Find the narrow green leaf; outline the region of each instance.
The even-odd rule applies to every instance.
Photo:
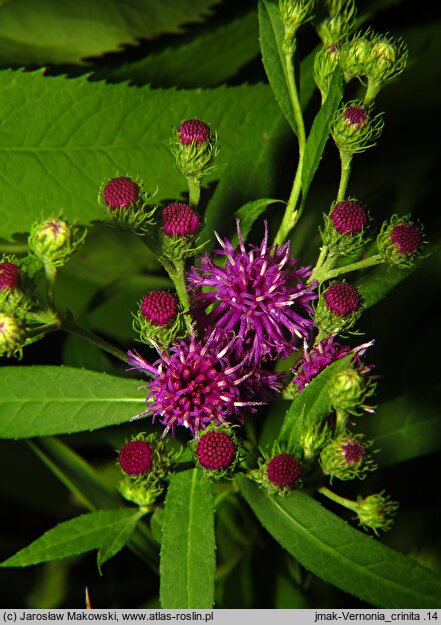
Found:
[[[332,406],[329,396],[329,389],[339,371],[345,368],[353,357],[349,355],[344,358],[333,363],[327,367],[314,379],[305,388],[292,402],[290,407],[284,418],[278,441],[284,445],[295,454],[301,452],[302,448],[301,444],[302,436],[310,425],[315,422],[320,422],[329,415]]]
[[[302,173],[302,192],[304,198],[307,194],[311,183],[319,165],[329,134],[330,123],[334,116],[343,96],[343,81],[341,73],[338,67],[334,71],[330,84],[328,97],[323,105],[318,112],[315,118],[310,131],[305,148],[304,163]]]
[[[25,438],[91,430],[126,422],[132,417],[145,409],[145,395],[137,391],[137,382],[133,379],[128,379],[68,367],[44,366],[30,366],[26,367],[2,367],[0,374],[0,438]]]
[[[383,466],[395,464],[441,450],[441,422],[439,408],[441,400],[441,387],[429,387],[413,391],[381,404],[373,415],[363,423],[363,429],[367,436],[374,440],[375,445],[380,451],[375,456],[376,461]]]
[[[160,594],[161,606],[167,609],[212,608],[214,599],[215,553],[214,522],[214,505],[211,485],[202,479],[201,472],[195,469],[172,476],[167,492],[163,518],[160,564]]]
[[[441,604],[441,580],[437,575],[414,560],[384,545],[377,540],[360,532],[326,509],[319,503],[303,492],[293,492],[285,497],[268,497],[257,485],[246,478],[239,478],[238,483],[242,494],[263,525],[284,548],[306,568],[325,581],[375,606],[385,608],[439,608]]]
[[[223,147],[217,160],[218,168],[203,183],[208,184],[218,179],[233,156],[240,154],[242,170],[250,169],[257,179],[255,160],[259,160],[259,140],[268,144],[278,120],[273,119],[279,110],[267,85],[248,85],[236,87],[221,87],[211,90],[153,90],[148,87],[135,88],[125,85],[90,81],[85,78],[48,77],[39,72],[6,71],[0,72],[0,118],[8,121],[0,127],[0,179],[3,202],[9,209],[2,214],[2,237],[9,238],[16,232],[28,231],[33,221],[41,218],[41,210],[57,214],[62,208],[67,218],[87,224],[104,216],[97,200],[100,183],[118,173],[142,176],[147,191],[157,191],[154,200],[155,204],[186,194],[189,190],[185,178],[176,168],[169,146],[171,132],[184,118],[197,117],[208,121],[219,133]],[[261,193],[261,186],[257,185],[257,196],[247,197],[241,203],[259,197],[272,197],[268,191]],[[275,163],[266,176],[273,175]]]
[[[101,570],[102,565],[118,553],[127,543],[130,539],[134,531],[139,520],[145,515],[147,511],[141,509],[138,510],[129,517],[123,520],[109,530],[102,541],[98,551],[97,560],[98,569]]]
[[[297,126],[287,84],[285,56],[283,49],[284,28],[280,17],[278,5],[264,0],[259,0],[258,8],[260,40],[263,64],[270,84],[276,99],[282,111],[289,123],[294,133],[297,133]]]
[[[0,564],[3,567],[21,567],[33,565],[51,560],[62,558],[101,548],[108,541],[108,531],[118,532],[121,527],[126,525],[128,519],[134,515],[134,508],[125,508],[127,509],[102,510],[85,514],[59,524],[45,533],[31,544]]]
[[[234,218],[240,220],[240,229],[243,236],[243,240],[246,241],[253,224],[260,215],[263,214],[268,206],[273,203],[281,203],[281,200],[269,199],[260,199],[258,200],[250,201],[243,206],[234,213]],[[234,246],[238,244],[238,238],[236,230],[235,233],[231,238],[232,245]]]
[[[183,24],[202,22],[209,14],[210,8],[215,4],[215,0],[139,0],[135,2],[127,2],[123,0],[95,0],[91,2],[87,0],[41,0],[37,3],[32,0],[13,0],[0,5],[0,64],[17,66],[22,65],[32,66],[54,64],[82,63],[86,57],[98,56],[106,52],[119,50],[123,45],[136,44],[139,38],[151,39],[163,33],[183,33]]]
[[[259,54],[257,14],[254,10],[226,24],[200,36],[181,46],[166,49],[158,53],[149,55],[141,60],[126,64],[110,72],[106,70],[105,77],[115,80],[129,80],[135,84],[140,85],[148,83],[164,87],[195,88],[217,86],[237,73],[240,68]]]

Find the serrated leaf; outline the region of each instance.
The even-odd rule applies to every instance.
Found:
[[[165,87],[177,86],[183,88],[209,87],[218,85],[237,73],[240,68],[259,54],[257,17],[254,10],[226,24],[198,37],[183,45],[151,54],[141,60],[126,64],[112,71],[106,71],[105,76],[114,80],[129,80],[137,85],[150,84]]]
[[[31,0],[16,0],[0,5],[0,65],[23,65],[72,64],[82,64],[87,57],[98,56],[106,52],[119,50],[125,45],[137,43],[138,38],[151,39],[163,33],[182,33],[184,24],[202,22],[210,13],[210,8],[217,2],[213,0],[137,0],[128,3],[123,0],[62,0],[39,0],[38,4]]]
[[[219,167],[204,183],[214,182],[224,171],[224,165],[238,155],[242,161],[240,171],[249,169],[255,181],[262,172],[256,169],[256,159],[262,144],[281,137],[280,119],[270,89],[265,85],[222,87],[211,90],[153,90],[148,87],[137,88],[124,85],[89,81],[84,78],[46,77],[41,72],[27,73],[6,70],[0,73],[0,117],[3,121],[0,131],[0,175],[3,203],[9,210],[2,210],[2,236],[9,239],[14,232],[28,231],[33,221],[40,218],[43,207],[46,214],[64,211],[67,218],[87,224],[104,216],[96,200],[101,182],[119,173],[142,177],[147,190],[153,192],[158,189],[153,202],[179,197],[188,191],[186,179],[176,168],[169,147],[169,139],[173,128],[186,118],[197,117],[204,119],[218,130],[222,147],[217,163]],[[260,193],[262,186],[256,185],[257,196],[246,197],[241,203],[259,197],[268,197],[268,192]],[[274,165],[266,176],[271,176]]]
[[[441,450],[441,422],[439,410],[441,391],[440,387],[429,387],[407,393],[379,405],[375,412],[363,425],[363,429],[367,436],[374,440],[375,448],[379,448],[379,453],[374,455],[377,462],[383,466],[391,465]]]
[[[173,476],[168,487],[164,508],[160,564],[160,597],[162,609],[176,609],[194,608],[199,609],[212,608],[214,599],[215,553],[214,522],[214,506],[211,484],[203,480],[199,470],[194,469]]]
[[[99,570],[101,570],[102,565],[117,554],[129,541],[139,521],[148,511],[140,509],[127,518],[108,530],[101,543],[97,556],[97,565]]]
[[[264,67],[275,97],[282,111],[294,132],[297,133],[297,126],[289,92],[287,85],[287,71],[285,59],[285,54],[283,50],[284,28],[280,16],[278,5],[272,3],[265,0],[259,0],[258,10],[259,22],[260,42]]]
[[[337,66],[332,77],[329,88],[329,93],[327,98],[315,117],[306,143],[302,173],[302,189],[303,199],[307,194],[308,190],[319,165],[329,134],[330,124],[341,101],[343,94],[343,81],[341,73]]]
[[[332,405],[329,395],[329,389],[338,373],[347,366],[353,357],[351,354],[335,362],[334,362],[321,371],[292,402],[290,407],[285,416],[279,436],[277,440],[284,445],[294,454],[302,452],[302,439],[303,435],[311,424],[320,422],[329,415]]]
[[[60,366],[24,366],[22,367],[2,367],[0,374],[0,438],[26,438],[84,431],[89,431],[111,425],[127,422],[133,416],[145,409],[145,396],[141,393],[137,393],[137,382],[133,379],[126,379],[105,374]]]
[[[268,497],[257,485],[246,478],[238,478],[240,491],[263,525],[278,542],[297,560],[306,568],[325,581],[375,606],[383,608],[433,608],[441,606],[441,580],[435,573],[411,559],[353,528],[302,491],[294,492],[285,497]]]
[[[283,202],[281,200],[269,199],[260,199],[258,200],[250,201],[243,206],[234,213],[234,218],[240,220],[240,228],[244,241],[246,241],[249,234],[254,223],[259,216],[264,213],[266,209],[270,204]],[[237,245],[239,241],[236,229],[234,234],[231,238],[231,242],[233,246]]]
[[[94,549],[98,549],[107,541],[108,531],[118,531],[120,527],[125,526],[129,518],[135,513],[133,508],[127,509],[102,510],[85,514],[59,524],[45,533],[31,544],[0,564],[1,567],[21,567],[33,565],[52,560],[80,554]]]

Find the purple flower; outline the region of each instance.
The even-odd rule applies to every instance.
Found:
[[[249,245],[246,251],[240,228],[239,220],[237,220],[239,244],[235,249],[227,238],[223,241],[216,235],[222,248],[213,252],[218,256],[227,257],[224,266],[217,266],[207,254],[202,257],[200,265],[192,268],[188,275],[189,288],[194,292],[195,316],[200,319],[202,313],[210,306],[210,312],[205,315],[205,325],[222,333],[234,332],[237,337],[234,348],[236,358],[257,365],[263,360],[273,360],[279,357],[288,357],[297,347],[298,339],[307,338],[314,325],[311,316],[313,312],[311,302],[316,299],[315,284],[307,285],[306,280],[311,273],[309,267],[298,267],[298,261],[291,256],[290,243],[268,247],[268,227],[265,221],[265,233],[261,246]],[[207,286],[210,290],[205,292]]]
[[[362,370],[362,363],[360,358],[374,342],[366,343],[354,348],[342,345],[335,340],[335,335],[330,335],[329,337],[320,341],[317,345],[310,348],[305,343],[303,355],[296,364],[292,371],[294,373],[293,384],[297,385],[299,392],[303,391],[306,386],[324,369],[333,362],[343,358],[353,352],[353,363],[360,369],[360,373],[366,373],[370,370],[370,366]]]
[[[204,341],[199,341],[191,334],[186,341],[180,340],[166,352],[161,352],[161,358],[152,366],[145,362],[138,354],[130,352],[128,362],[136,368],[154,376],[153,381],[149,383],[146,401],[148,410],[137,417],[150,414],[166,427],[163,436],[171,429],[173,434],[176,426],[183,426],[189,429],[195,436],[210,423],[217,425],[243,417],[243,408],[255,413],[257,406],[264,403],[261,398],[273,391],[280,391],[280,374],[245,367],[243,362],[237,364],[231,360],[231,351],[235,338],[229,340],[214,332]]]

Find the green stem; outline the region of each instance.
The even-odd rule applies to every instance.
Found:
[[[57,267],[48,263],[44,263],[44,270],[46,275],[47,285],[47,298],[48,308],[52,311],[56,311],[55,300],[55,286],[57,275]]]
[[[351,169],[352,154],[347,152],[343,150],[340,150],[341,170],[341,174],[339,187],[337,195],[337,202],[342,202],[345,198],[347,187]]]
[[[32,338],[41,334],[46,334],[60,329],[60,325],[58,321],[54,323],[48,323],[31,329],[26,332],[26,338]]]
[[[97,346],[127,364],[127,354],[122,350],[102,338],[87,330],[77,325],[73,320],[63,319],[61,325],[61,329],[81,337]]]
[[[334,269],[326,270],[318,272],[314,275],[314,278],[321,282],[325,280],[331,279],[336,277],[342,274],[366,268],[380,264],[384,262],[384,260],[380,254],[377,254],[365,259]]]
[[[338,504],[352,511],[356,512],[357,508],[357,502],[355,502],[337,495],[326,487],[322,486],[318,488],[318,491],[329,499]]]
[[[381,87],[381,83],[371,78],[369,78],[366,92],[364,100],[364,104],[371,104],[375,99],[379,92]]]
[[[298,91],[296,86],[293,62],[293,57],[289,52],[285,56],[287,83],[292,105],[297,128],[298,146],[299,155],[297,169],[292,188],[283,219],[274,242],[280,245],[287,240],[289,234],[296,224],[301,214],[302,207],[296,210],[297,205],[301,190],[304,155],[306,143],[306,135]]]
[[[193,176],[187,176],[187,180],[189,188],[189,203],[192,208],[197,208],[200,200],[200,178]]]

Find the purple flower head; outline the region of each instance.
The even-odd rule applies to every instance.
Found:
[[[156,291],[153,291],[143,298],[140,308],[141,313],[145,319],[158,326],[164,326],[169,324],[176,318],[178,311],[178,304],[175,296],[167,291],[160,290]]]
[[[110,209],[127,208],[138,201],[139,191],[139,187],[134,181],[126,177],[119,177],[110,180],[105,187],[103,191],[104,200],[106,204]]]
[[[233,363],[231,359],[231,351],[235,338],[229,340],[214,332],[205,340],[197,341],[192,333],[186,341],[180,340],[166,352],[161,352],[161,358],[152,366],[145,362],[138,354],[130,352],[128,362],[135,368],[154,376],[153,381],[149,383],[146,401],[149,410],[137,416],[150,414],[166,427],[163,436],[171,429],[173,433],[176,426],[183,426],[189,429],[195,436],[210,423],[217,425],[243,417],[242,408],[255,412],[257,406],[265,403],[259,399],[263,394],[262,387],[266,381],[266,390],[280,391],[280,374],[246,368],[243,363]],[[253,380],[260,383],[253,385]]]
[[[416,225],[409,223],[399,223],[394,226],[391,232],[390,240],[395,247],[401,254],[408,255],[414,254],[420,246],[422,238],[420,229]]]
[[[211,133],[209,126],[204,122],[198,119],[191,119],[183,122],[178,129],[179,138],[184,145],[189,145],[194,142],[198,145],[209,141]]]
[[[208,469],[216,470],[228,468],[233,462],[236,452],[236,446],[231,437],[226,432],[220,431],[210,431],[200,437],[197,447],[196,453],[202,466]]]
[[[183,237],[195,234],[199,228],[199,217],[188,205],[180,202],[175,202],[168,205],[162,210],[162,227],[166,235],[170,237],[176,236]]]
[[[348,200],[336,204],[331,213],[331,219],[336,230],[341,234],[347,234],[351,235],[359,233],[362,231],[367,222],[367,217],[365,209],[360,203]]]
[[[359,440],[355,438],[343,440],[341,444],[341,452],[345,462],[349,465],[360,465],[364,459],[365,453],[365,448]]]
[[[287,453],[283,453],[275,456],[267,463],[267,471],[268,479],[274,484],[281,487],[292,487],[301,475],[301,466],[298,460],[292,455]]]
[[[369,372],[370,368],[362,369],[362,364],[361,357],[374,342],[366,343],[354,348],[342,345],[335,340],[335,335],[330,335],[311,348],[308,348],[305,342],[303,355],[292,370],[294,374],[293,382],[297,387],[300,392],[323,370],[332,363],[343,358],[352,352],[353,355],[353,364],[363,373]]]
[[[153,462],[151,457],[152,455],[152,448],[147,442],[139,440],[135,440],[127,443],[121,448],[119,456],[119,463],[122,470],[129,475],[140,475],[151,469]]]
[[[0,262],[0,291],[3,291],[7,289],[13,290],[17,285],[20,280],[21,273],[19,267],[13,263],[6,261]]]
[[[349,315],[356,312],[361,308],[363,301],[361,296],[356,287],[344,281],[331,284],[324,293],[324,298],[327,306],[334,315],[342,317]]]
[[[222,240],[216,235],[222,248],[213,254],[227,258],[224,266],[220,267],[207,254],[202,257],[200,265],[192,268],[188,275],[189,288],[193,291],[196,313],[199,317],[209,306],[213,309],[205,316],[205,325],[224,333],[235,332],[234,354],[237,360],[244,360],[257,366],[263,360],[274,360],[280,356],[285,357],[297,349],[298,339],[307,338],[314,325],[311,316],[313,312],[311,302],[316,299],[315,284],[307,285],[306,280],[311,273],[309,267],[297,267],[299,261],[291,257],[290,242],[281,245],[268,246],[268,227],[265,221],[265,233],[261,246],[249,245],[247,251],[241,234],[239,220],[237,220],[239,243],[234,249],[228,239]],[[202,291],[209,286],[210,292]]]
[[[367,125],[369,117],[367,110],[361,106],[356,106],[352,105],[347,107],[344,113],[344,118],[345,122],[353,128],[358,129],[363,127]]]

